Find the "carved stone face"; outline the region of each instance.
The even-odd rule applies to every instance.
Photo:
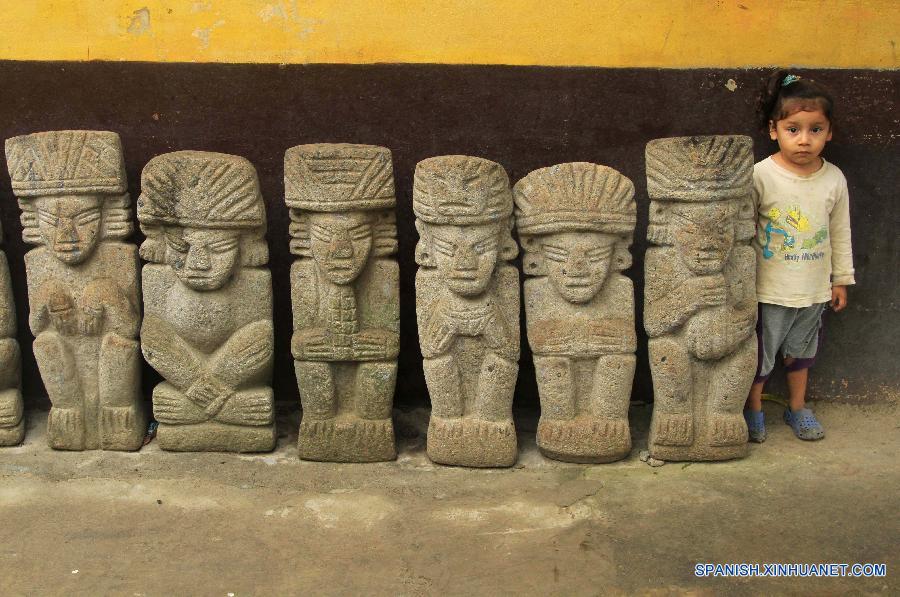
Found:
[[[602,288],[608,276],[616,240],[614,236],[596,232],[565,232],[545,235],[541,240],[541,251],[543,255],[548,276],[554,288],[567,301],[578,304],[590,301]]]
[[[437,268],[441,278],[451,291],[461,296],[477,296],[485,290],[492,276],[498,258],[500,235],[499,224],[488,224],[465,226],[441,225],[428,225],[427,229],[430,236]]]
[[[721,271],[734,244],[734,226],[726,206],[713,204],[682,204],[673,208],[671,224],[674,228],[675,246],[683,262],[694,275],[710,275]]]
[[[373,243],[373,228],[370,214],[366,212],[351,212],[347,213],[311,213],[310,220],[311,253],[319,269],[330,282],[340,285],[350,284],[357,278],[367,264]]]
[[[172,267],[180,281],[190,288],[197,291],[211,291],[220,289],[230,280],[238,264],[240,233],[232,230],[188,228],[166,228],[167,261]]]
[[[70,265],[77,265],[88,259],[98,243],[101,223],[101,202],[99,197],[86,195],[40,197],[36,203],[39,229],[45,245],[50,248],[58,260]]]

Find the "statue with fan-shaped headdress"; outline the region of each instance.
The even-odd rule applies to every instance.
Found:
[[[275,443],[274,406],[271,384],[274,341],[273,334],[271,274],[266,267],[268,252],[264,237],[266,230],[265,208],[254,166],[243,157],[202,151],[179,151],[154,157],[142,171],[142,192],[138,202],[138,218],[146,239],[141,248],[141,256],[149,262],[142,270],[145,315],[141,332],[141,347],[146,360],[165,378],[153,391],[153,411],[159,423],[158,440],[165,450],[254,452],[273,450]]]
[[[14,137],[6,141],[6,154],[13,190],[19,199],[24,242],[36,245],[25,257],[30,310],[29,323],[35,338],[33,349],[52,406],[48,421],[48,438],[51,448],[70,450],[98,449],[135,450],[141,447],[146,427],[140,388],[140,363],[137,333],[141,322],[137,248],[124,240],[132,230],[121,140],[116,133],[105,131],[53,131]]]
[[[651,245],[645,255],[645,301],[644,318],[655,397],[648,444],[651,456],[663,460],[720,460],[744,456],[747,452],[747,428],[741,412],[754,376],[757,359],[757,341],[754,333],[757,311],[755,280],[756,255],[749,242],[756,233],[752,189],[753,151],[750,137],[725,135],[666,138],[648,142],[646,149],[647,190],[651,200],[648,234]]]
[[[298,256],[290,271],[294,329],[292,348],[303,413],[298,436],[299,457],[310,460],[350,462],[386,461],[396,458],[392,412],[399,348],[399,268],[394,256],[397,250],[394,183],[391,152],[387,148],[369,145],[324,143],[295,146],[284,155],[286,202],[290,210],[291,252]]]
[[[636,221],[633,183],[612,168],[590,163],[567,163],[534,170],[514,186],[516,226],[525,252],[523,264],[527,278],[524,290],[528,340],[533,353],[541,404],[541,415],[537,432],[538,447],[548,457],[571,462],[610,462],[625,457],[631,449],[631,441],[627,415],[636,360],[633,283],[620,272],[631,265],[630,246]]]
[[[420,238],[414,255],[420,267],[416,275],[416,311],[423,366],[432,406],[427,438],[427,456],[437,463],[478,467],[513,466],[517,455],[517,440],[511,412],[519,359],[519,271],[508,262],[518,254],[518,247],[511,235],[513,202],[507,174],[500,164],[478,157],[452,155],[429,158],[416,164],[412,205]]]

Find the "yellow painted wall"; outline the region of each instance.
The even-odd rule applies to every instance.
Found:
[[[360,63],[387,62],[540,65],[573,65],[618,67],[724,67],[790,65],[821,67],[897,68],[897,46],[900,41],[900,0],[314,0],[0,0],[0,60],[132,60],[174,62]]]

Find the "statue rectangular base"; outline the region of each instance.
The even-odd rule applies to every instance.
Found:
[[[25,434],[25,423],[24,418],[16,425],[11,427],[6,427],[0,428],[0,446],[13,446],[17,445],[23,441]]]
[[[216,422],[206,422],[192,425],[176,425],[160,424],[157,434],[157,440],[162,450],[175,451],[253,452],[268,452],[274,449],[276,442],[275,426],[241,426],[224,424]]]
[[[342,462],[368,462],[389,461],[397,458],[393,425],[392,419],[374,420],[362,419],[352,414],[342,414],[332,418],[321,420],[311,420],[304,416],[300,426],[298,438],[299,455],[301,459],[315,461]]]

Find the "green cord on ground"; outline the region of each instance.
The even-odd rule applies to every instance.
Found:
[[[786,407],[788,406],[787,401],[778,395],[772,394],[762,394],[762,400],[776,403]]]

